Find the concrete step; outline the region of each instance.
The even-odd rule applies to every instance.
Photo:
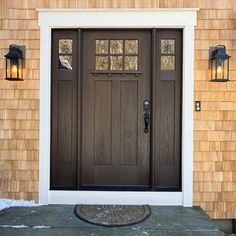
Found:
[[[141,235],[160,236],[224,236],[225,234],[218,229],[213,221],[198,207],[187,208],[171,206],[151,206],[151,216],[144,221],[138,224],[124,227],[103,227],[94,225],[84,222],[77,218],[73,212],[75,207],[71,205],[47,205],[49,206],[30,207],[14,207],[0,211],[0,235],[15,235],[19,236],[24,235],[41,235],[45,236],[50,235],[66,235],[71,236],[75,235],[106,236],[137,236]]]

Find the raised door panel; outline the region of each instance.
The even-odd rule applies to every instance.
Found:
[[[121,109],[120,113],[121,121],[121,128],[120,126],[121,132],[120,136],[121,144],[121,165],[137,165],[138,155],[138,99],[138,81],[121,81]]]
[[[95,165],[111,165],[111,142],[106,140],[111,140],[112,134],[111,126],[112,122],[112,118],[111,93],[111,81],[95,81],[94,94],[94,100],[95,98],[94,105],[94,115],[95,135],[95,139],[94,143],[95,147],[95,151],[94,156],[95,154],[95,160],[94,161]]]

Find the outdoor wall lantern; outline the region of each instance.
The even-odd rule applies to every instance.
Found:
[[[23,76],[24,54],[25,48],[24,46],[14,45],[10,45],[9,48],[9,52],[5,55],[6,61],[6,80],[18,81],[22,81],[23,80]]]
[[[230,56],[226,53],[226,49],[224,45],[219,45],[213,48],[210,48],[210,63],[211,77],[211,81],[214,82],[224,82],[229,81],[229,60]]]

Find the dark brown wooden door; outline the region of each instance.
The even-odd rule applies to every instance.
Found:
[[[150,184],[150,132],[144,133],[144,121],[143,100],[150,100],[150,92],[151,68],[150,64],[151,42],[151,33],[148,31],[99,31],[90,31],[83,32],[83,48],[82,103],[82,146],[81,179],[81,186],[85,188],[92,187],[126,187],[130,188],[135,187],[148,188]]]
[[[177,29],[169,30],[162,29],[144,30],[139,29],[115,30],[58,29],[52,31],[52,52],[51,121],[51,189],[63,189],[136,190],[147,190],[162,191],[170,190],[181,191],[181,139],[182,67],[182,31]]]

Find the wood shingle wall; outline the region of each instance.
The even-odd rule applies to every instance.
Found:
[[[0,168],[0,197],[31,199],[38,200],[38,179],[39,99],[39,31],[36,8],[152,8],[200,7],[195,34],[195,100],[202,100],[202,112],[195,112],[194,121],[194,205],[199,205],[213,218],[236,218],[236,0],[231,0],[0,0]],[[228,53],[232,56],[230,64],[230,82],[224,83],[210,83],[208,77],[208,50],[210,46],[214,46],[219,44],[226,45]],[[26,45],[26,67],[25,80],[21,82],[13,82],[5,81],[5,64],[4,55],[12,43]]]

